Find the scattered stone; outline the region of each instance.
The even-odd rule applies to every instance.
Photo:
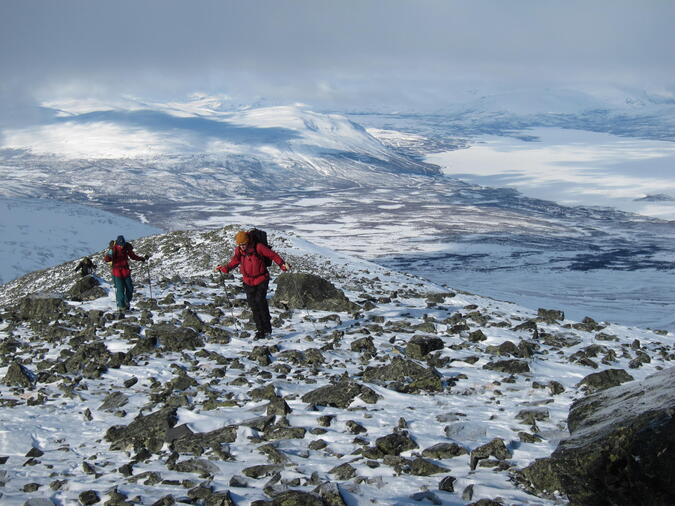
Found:
[[[456,478],[452,476],[447,476],[443,478],[439,484],[439,490],[447,492],[454,492],[454,483],[456,482]]]
[[[483,369],[492,370],[510,374],[514,374],[530,372],[529,364],[523,360],[513,359],[511,360],[506,360],[494,362],[489,363],[483,366]]]
[[[440,373],[432,368],[426,368],[410,360],[399,357],[394,357],[390,364],[379,367],[367,367],[363,374],[363,379],[368,382],[379,383],[393,390],[404,393],[435,392],[443,391],[443,386]]]
[[[352,465],[348,463],[344,463],[330,470],[329,473],[335,476],[339,480],[343,481],[351,479],[356,475],[356,469]]]
[[[99,410],[106,411],[114,411],[124,406],[129,403],[129,398],[125,394],[121,392],[114,392],[105,397],[103,404],[99,405]]]
[[[100,502],[100,498],[97,492],[93,490],[88,490],[79,494],[78,498],[82,505],[89,505],[96,504]]]
[[[476,467],[479,460],[492,456],[500,460],[510,459],[512,457],[512,453],[506,446],[503,439],[499,438],[495,438],[490,442],[478,447],[471,451],[471,457],[470,466],[473,471]]]
[[[127,426],[121,426],[121,425],[110,427],[106,433],[105,440],[111,443],[111,449],[116,450],[127,450],[132,449],[139,445],[149,449],[151,448],[159,450],[164,442],[168,430],[174,426],[177,420],[176,408],[165,408],[148,415],[137,417],[132,423]]]
[[[204,346],[204,343],[195,330],[188,327],[177,327],[168,323],[158,323],[146,329],[146,338],[155,339],[167,351],[172,351],[195,350]]]
[[[281,472],[285,467],[278,465],[257,465],[243,469],[242,472],[247,477],[255,479],[259,479],[272,476],[276,473]]]
[[[590,393],[599,391],[621,385],[623,383],[634,380],[632,376],[622,369],[609,369],[596,373],[592,373],[581,380],[577,385],[579,387],[584,387]]]
[[[94,300],[108,295],[106,290],[101,287],[97,277],[90,275],[80,278],[71,288],[67,294],[71,300],[80,302]]]
[[[452,458],[467,454],[470,452],[465,448],[456,443],[438,443],[422,451],[422,456],[439,460]]]
[[[436,350],[440,350],[444,348],[444,343],[442,339],[436,337],[416,335],[408,342],[405,350],[405,354],[412,359],[422,360],[430,353]]]
[[[16,386],[24,388],[29,388],[34,385],[36,378],[34,374],[25,367],[17,362],[12,362],[8,368],[5,376],[2,381],[3,384],[10,386]]]
[[[384,454],[397,456],[406,451],[419,448],[417,444],[409,435],[406,431],[393,433],[379,438],[375,442],[377,448]]]
[[[301,398],[303,402],[319,406],[328,406],[340,408],[346,408],[358,397],[365,402],[372,404],[376,403],[380,396],[376,394],[373,390],[348,378],[344,378],[335,384],[330,384],[307,393]]]
[[[39,294],[25,297],[20,300],[16,310],[18,319],[26,320],[51,321],[58,319],[68,311],[68,307],[63,298],[57,295]]]

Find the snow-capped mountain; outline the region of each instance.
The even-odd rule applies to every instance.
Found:
[[[276,504],[291,497],[306,504],[469,504],[483,500],[501,504],[558,505],[564,498],[547,499],[529,495],[513,481],[513,473],[550,454],[568,434],[567,417],[571,403],[597,388],[643,379],[675,360],[671,334],[623,327],[593,320],[573,321],[555,309],[534,310],[458,291],[314,245],[296,235],[270,231],[270,242],[298,274],[317,274],[335,284],[356,305],[350,310],[305,309],[273,304],[275,332],[271,339],[252,341],[240,280],[214,276],[213,266],[231,255],[233,234],[241,225],[226,228],[177,232],[134,240],[136,251],[153,256],[149,268],[133,269],[136,289],[135,310],[122,320],[114,318],[114,296],[105,272],[91,298],[72,290],[78,278],[72,270],[80,258],[41,272],[35,272],[0,287],[0,339],[4,348],[0,365],[0,475],[2,504],[21,505],[29,501],[57,504],[133,501],[137,503]],[[274,291],[283,280],[274,268]]]
[[[470,141],[461,125],[476,121],[482,131],[499,127],[489,118],[480,124],[479,116],[351,116],[354,120],[335,114],[318,114],[301,105],[224,112],[218,103],[202,97],[187,104],[134,103],[105,107],[100,104],[50,104],[58,113],[50,125],[5,133],[0,170],[5,184],[0,191],[5,197],[32,196],[89,204],[167,230],[197,227],[217,227],[236,222],[295,231],[319,244],[426,276],[433,280],[499,298],[526,303],[545,301],[580,319],[590,313],[605,319],[632,325],[673,328],[671,314],[675,232],[673,223],[607,209],[566,207],[549,201],[532,199],[512,189],[484,187],[441,176],[437,168],[419,161],[428,150],[460,147]],[[501,125],[511,131],[534,120],[508,114]],[[644,305],[641,312],[625,311],[638,299]],[[101,143],[128,150],[127,154],[105,148]],[[636,129],[640,122],[619,123]],[[659,124],[666,133],[669,123]]]

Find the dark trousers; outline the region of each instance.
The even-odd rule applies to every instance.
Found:
[[[129,309],[133,294],[133,285],[131,277],[121,278],[122,277],[113,276],[114,283],[116,291],[116,300],[118,309]]]
[[[258,332],[270,332],[272,331],[270,314],[267,299],[267,293],[269,282],[268,280],[258,285],[254,286],[244,284],[244,289],[246,293],[248,304],[253,314],[254,321]]]

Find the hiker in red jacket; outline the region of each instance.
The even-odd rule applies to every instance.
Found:
[[[130,305],[133,295],[133,285],[131,277],[131,270],[129,266],[129,259],[145,262],[149,256],[139,256],[133,250],[131,243],[127,243],[122,235],[119,235],[104,257],[104,261],[108,262],[112,262],[112,274],[116,292],[116,299],[118,311],[121,314],[130,309]]]
[[[235,236],[236,247],[232,258],[226,266],[218,265],[215,270],[220,272],[227,273],[239,266],[248,303],[253,315],[257,331],[255,336],[256,340],[270,335],[272,331],[270,314],[267,299],[267,293],[270,277],[265,260],[268,259],[276,263],[282,271],[286,271],[290,268],[281,257],[266,245],[260,242],[252,243],[248,233],[240,230]]]

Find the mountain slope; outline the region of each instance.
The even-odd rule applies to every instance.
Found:
[[[56,503],[73,503],[84,494],[104,500],[175,501],[228,495],[236,504],[313,492],[351,503],[408,504],[422,499],[447,504],[463,504],[481,499],[546,505],[558,502],[532,497],[516,487],[509,473],[549,454],[567,433],[565,422],[570,403],[588,388],[580,379],[606,369],[625,369],[636,380],[673,363],[672,336],[585,320],[580,325],[555,312],[535,312],[518,306],[448,289],[322,248],[289,234],[270,233],[272,244],[298,272],[316,272],[331,280],[362,308],[351,313],[272,307],[276,330],[272,339],[252,342],[243,298],[237,279],[220,279],[211,272],[214,264],[228,257],[236,225],[224,229],[178,232],[135,240],[136,250],[151,254],[152,299],[145,269],[136,270],[136,311],[122,321],[113,319],[114,300],[108,282],[102,285],[109,295],[90,301],[38,306],[39,297],[22,303],[18,312],[3,307],[0,328],[4,351],[0,365],[0,416],[7,421],[0,430],[0,446],[3,504],[23,504],[28,498],[49,498]],[[39,291],[64,291],[72,285],[75,260],[54,269],[33,273],[0,288],[3,305]],[[471,465],[486,443],[505,450]]]
[[[83,205],[39,199],[15,198],[10,199],[0,197],[0,256],[3,260],[0,270],[0,285],[26,273],[59,264],[74,257],[82,255],[98,247],[105,247],[107,242],[121,234],[130,239],[160,231],[158,229],[132,220]]]

